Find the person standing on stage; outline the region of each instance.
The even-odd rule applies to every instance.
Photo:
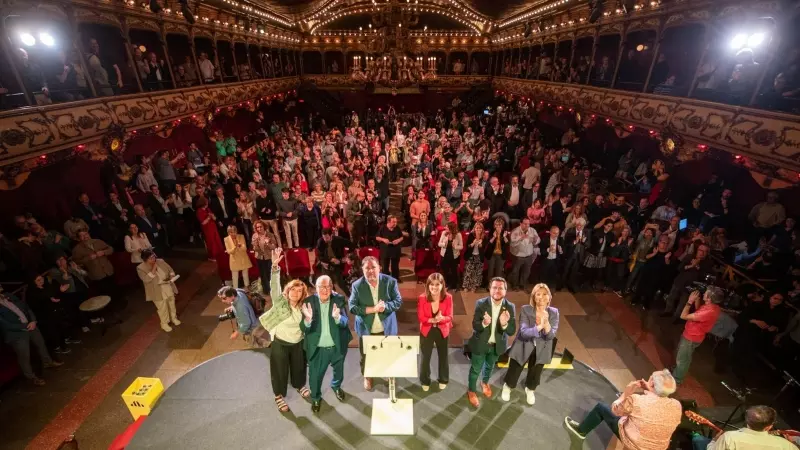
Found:
[[[565,418],[565,423],[570,432],[582,440],[595,428],[603,422],[607,423],[626,449],[667,449],[672,435],[681,421],[682,409],[680,402],[668,397],[676,391],[677,384],[668,370],[664,369],[653,373],[648,380],[635,380],[629,383],[621,395],[610,407],[604,403],[598,403],[580,423],[568,417]]]
[[[353,339],[348,327],[347,309],[344,296],[333,291],[333,284],[331,278],[325,274],[316,279],[316,293],[305,299],[302,308],[304,319],[299,325],[304,335],[304,346],[309,368],[308,373],[312,404],[312,411],[316,413],[320,411],[322,399],[321,387],[324,376],[329,365],[333,368],[333,377],[331,383],[332,390],[339,401],[345,401],[345,392],[340,388],[343,380],[344,364],[349,342]]]
[[[550,363],[552,358],[554,341],[559,325],[559,310],[550,306],[552,295],[550,290],[546,284],[540,283],[534,286],[530,298],[530,304],[522,306],[519,322],[519,330],[509,353],[509,366],[505,377],[501,396],[502,400],[508,402],[510,398],[511,390],[515,388],[524,366],[527,362],[528,368],[525,384],[526,401],[530,405],[535,404],[535,390],[538,386],[544,365]]]
[[[448,337],[453,325],[453,303],[452,296],[447,291],[443,275],[439,273],[432,273],[427,279],[425,293],[418,296],[417,312],[420,326],[420,343],[422,358],[420,369],[420,380],[423,391],[428,391],[430,387],[430,362],[434,346],[436,347],[438,360],[438,381],[440,390],[445,389],[449,381],[448,342]]]
[[[477,395],[477,387],[478,379],[482,377],[481,390],[485,397],[491,398],[492,392],[488,382],[499,356],[507,350],[507,338],[516,332],[514,305],[505,298],[508,286],[506,280],[499,277],[491,278],[489,289],[490,296],[478,300],[476,304],[472,323],[473,329],[473,335],[469,341],[469,348],[472,354],[468,382],[468,399],[471,405],[476,408],[481,405]]]
[[[271,335],[273,339],[270,360],[270,376],[276,404],[280,412],[285,413],[289,411],[289,407],[285,400],[287,393],[287,386],[290,380],[292,385],[305,400],[312,395],[306,385],[306,360],[304,354],[303,332],[300,327],[303,316],[301,306],[304,299],[308,296],[306,284],[299,280],[292,280],[281,291],[279,263],[284,256],[281,248],[277,248],[272,251],[272,267],[270,287],[270,294],[272,301],[272,307],[259,319],[264,327]]]
[[[366,335],[397,335],[398,327],[395,311],[399,310],[402,304],[402,299],[396,279],[386,274],[381,274],[381,267],[376,258],[367,255],[362,261],[362,268],[364,275],[353,283],[349,301],[349,312],[355,316],[355,331],[359,338],[360,364],[362,375],[364,374],[365,357],[362,337]],[[372,379],[364,377],[364,388],[368,391],[372,390]]]

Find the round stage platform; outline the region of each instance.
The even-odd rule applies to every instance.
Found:
[[[544,370],[534,406],[527,405],[523,389],[524,373],[508,404],[499,399],[505,369],[496,370],[491,380],[493,399],[486,399],[481,395],[481,407],[475,412],[466,400],[466,385],[469,363],[458,349],[450,349],[450,384],[441,392],[435,383],[428,392],[423,392],[416,379],[397,379],[397,397],[414,399],[415,434],[411,436],[370,436],[372,399],[388,397],[388,382],[376,379],[374,392],[364,391],[358,364],[358,349],[350,349],[346,361],[343,388],[347,395],[345,402],[338,402],[330,388],[330,369],[323,384],[323,405],[319,414],[312,414],[309,402],[301,398],[290,386],[287,400],[292,410],[284,415],[277,410],[269,379],[269,349],[231,352],[208,361],[188,372],[169,387],[127,448],[132,449],[214,449],[227,450],[255,448],[294,449],[482,449],[606,449],[613,433],[603,424],[583,442],[571,436],[563,424],[564,415],[581,418],[598,401],[613,402],[618,392],[607,379],[587,366],[575,361],[573,370]],[[436,366],[434,353],[432,368],[435,377]]]

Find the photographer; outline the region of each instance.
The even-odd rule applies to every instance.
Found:
[[[703,341],[706,335],[712,328],[716,322],[721,312],[720,305],[724,299],[724,293],[720,288],[710,285],[702,296],[698,290],[691,293],[686,304],[682,310],[680,318],[687,321],[676,352],[676,364],[673,375],[678,385],[682,382],[690,366],[693,352]],[[690,309],[694,306],[695,310],[690,314]]]
[[[225,310],[225,314],[219,316],[220,321],[231,319],[235,319],[237,323],[237,329],[231,334],[230,339],[233,340],[242,335],[245,341],[254,347],[260,347],[265,345],[265,339],[260,336],[260,325],[255,312],[244,289],[224,287],[218,291],[218,295],[224,303],[229,305]]]

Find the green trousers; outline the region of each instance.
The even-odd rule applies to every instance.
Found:
[[[331,383],[332,390],[339,390],[343,380],[343,376],[345,356],[335,347],[319,347],[316,351],[313,357],[309,359],[308,366],[309,386],[312,400],[321,400],[322,396],[321,388],[324,377],[329,365],[333,367],[333,377]]]
[[[482,377],[483,383],[488,383],[490,377],[497,362],[499,356],[497,353],[494,345],[492,345],[486,354],[477,354],[473,353],[471,359],[471,364],[468,379],[468,388],[470,392],[478,392],[477,387],[477,380]]]

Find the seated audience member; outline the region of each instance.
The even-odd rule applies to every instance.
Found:
[[[758,405],[749,407],[745,413],[746,428],[723,432],[712,439],[699,434],[693,434],[692,445],[694,450],[720,450],[749,449],[794,450],[798,447],[788,439],[770,434],[777,419],[777,413],[772,407]]]
[[[737,318],[738,326],[734,334],[733,353],[739,358],[749,358],[762,351],[772,344],[774,340],[788,325],[791,315],[789,308],[783,304],[785,299],[784,294],[780,292],[773,292],[767,301],[753,301],[746,306]]]
[[[570,432],[582,440],[601,423],[605,422],[620,440],[625,448],[635,449],[640,448],[667,449],[672,435],[681,421],[682,409],[680,402],[669,397],[676,389],[676,382],[667,369],[653,373],[648,380],[636,380],[629,383],[620,396],[610,407],[604,403],[598,403],[580,423],[568,417],[565,418],[565,423]]]

